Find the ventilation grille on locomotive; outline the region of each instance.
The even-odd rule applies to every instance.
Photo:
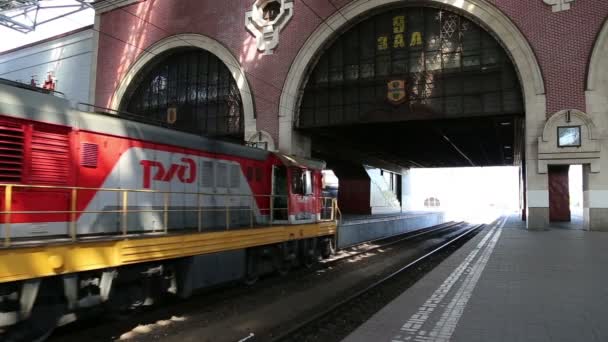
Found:
[[[60,185],[67,184],[69,174],[68,170],[69,156],[69,138],[67,134],[49,130],[49,131],[39,129],[35,127],[32,133],[31,152],[32,163],[31,163],[30,182],[39,184]]]
[[[0,122],[0,182],[5,182],[10,183],[17,182],[21,182],[22,178],[24,146],[24,130],[22,125],[11,123]]]
[[[81,165],[85,167],[96,168],[98,161],[98,145],[93,143],[81,143]]]

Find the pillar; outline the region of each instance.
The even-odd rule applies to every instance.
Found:
[[[401,203],[402,211],[407,211],[412,210],[413,206],[413,201],[411,185],[411,175],[409,169],[404,169],[401,174]]]
[[[605,171],[608,170],[608,155],[605,155],[606,152],[602,152],[601,164],[601,171],[592,174],[590,164],[583,164],[583,225],[585,230],[602,231],[608,231],[608,176]]]
[[[549,205],[548,182],[548,176],[546,173],[542,174],[538,173],[538,169],[537,160],[526,160],[526,188],[527,220],[527,228],[531,230],[541,230],[546,228],[549,223]]]
[[[527,191],[526,184],[525,167],[525,163],[524,163],[520,166],[519,179],[519,185],[520,187],[519,191],[519,195],[521,215],[521,219],[526,222],[527,216],[527,200],[526,195]]]
[[[353,163],[341,163],[332,162],[331,168],[339,180],[338,201],[342,214],[353,214],[368,215],[372,213],[370,201],[370,195],[371,183],[370,178],[362,165],[358,165]]]
[[[549,224],[549,208],[548,177],[547,173],[539,173],[538,156],[538,138],[542,135],[544,127],[546,123],[546,100],[544,95],[529,96],[529,94],[525,97],[526,111],[524,130],[525,134],[524,164],[525,170],[525,202],[527,207],[526,214],[526,220],[527,228],[531,230],[541,230],[546,228]]]

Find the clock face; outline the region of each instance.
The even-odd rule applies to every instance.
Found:
[[[581,131],[580,126],[576,126],[572,127],[558,127],[558,147],[564,147],[581,146]]]

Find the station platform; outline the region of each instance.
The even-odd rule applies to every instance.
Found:
[[[518,216],[509,216],[486,228],[443,262],[343,340],[347,342],[374,341],[378,342],[435,341],[608,341],[608,325],[604,322],[608,311],[608,252],[608,233],[550,227],[540,231],[528,231]]]
[[[445,216],[443,212],[423,211],[405,211],[400,213],[388,214],[360,215],[353,215],[345,214],[339,223],[338,247],[342,248],[363,242],[383,238],[433,226],[445,222]]]

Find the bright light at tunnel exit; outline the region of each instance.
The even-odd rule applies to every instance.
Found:
[[[410,207],[414,210],[435,210],[445,212],[445,220],[464,221],[475,223],[488,223],[503,214],[509,214],[518,213],[520,209],[520,200],[519,167],[478,167],[456,168],[410,169],[410,184],[411,188]]]

